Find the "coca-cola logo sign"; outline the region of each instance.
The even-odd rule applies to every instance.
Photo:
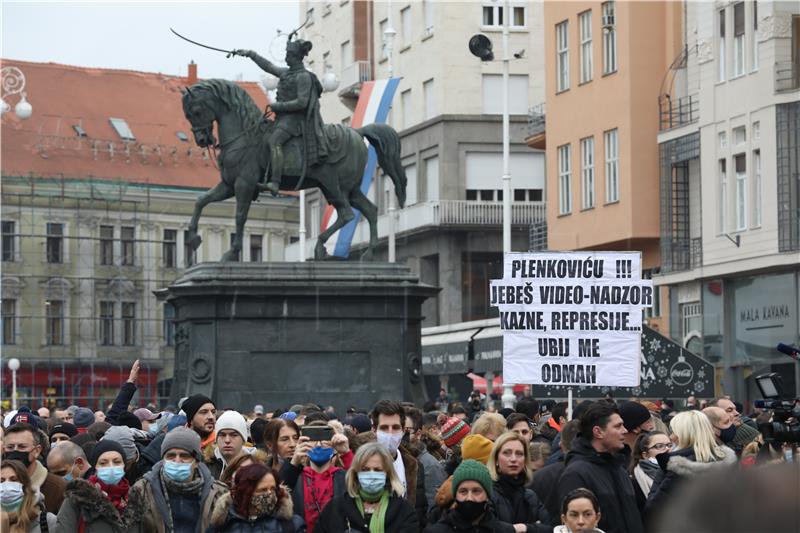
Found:
[[[694,376],[694,371],[691,365],[683,361],[680,360],[671,366],[669,375],[673,383],[683,386],[689,384],[692,380]]]

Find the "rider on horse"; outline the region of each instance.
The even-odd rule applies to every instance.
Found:
[[[269,140],[271,148],[271,169],[267,170],[265,177],[266,184],[259,187],[269,191],[275,196],[278,192],[285,164],[283,145],[293,137],[301,136],[303,140],[303,161],[301,177],[305,175],[306,169],[312,165],[324,162],[329,154],[319,107],[319,99],[322,92],[322,86],[315,74],[305,69],[303,59],[313,47],[311,42],[298,39],[287,42],[285,60],[289,68],[279,67],[251,50],[235,50],[234,54],[248,57],[254,61],[261,69],[279,78],[276,100],[270,106],[276,117],[275,128]]]

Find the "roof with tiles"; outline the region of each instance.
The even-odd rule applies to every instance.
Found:
[[[27,99],[33,107],[33,115],[26,120],[19,119],[13,111],[3,114],[0,143],[1,156],[0,170],[4,176],[56,177],[120,180],[135,183],[172,187],[209,188],[220,182],[219,173],[206,150],[202,150],[194,143],[189,124],[183,115],[180,89],[190,84],[190,78],[144,72],[71,66],[53,63],[37,63],[2,59],[2,67],[18,67],[25,74]],[[256,82],[239,82],[259,107],[266,108],[267,96]],[[110,118],[124,119],[136,140],[125,142],[111,124]],[[13,107],[19,99],[19,95],[7,97],[3,98]],[[86,133],[80,137],[76,125]],[[181,140],[179,132],[188,140]]]

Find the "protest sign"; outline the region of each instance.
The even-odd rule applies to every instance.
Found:
[[[641,280],[641,254],[637,252],[549,252],[545,253],[505,253],[503,280],[491,280],[490,305],[498,307],[503,338],[503,378],[505,383],[630,387],[639,386],[639,363],[641,347],[642,309],[653,305],[653,288],[651,280]]]

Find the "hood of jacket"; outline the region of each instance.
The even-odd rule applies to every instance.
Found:
[[[572,446],[565,459],[565,465],[569,465],[572,462],[581,460],[588,461],[594,464],[605,466],[622,466],[624,469],[628,463],[630,455],[630,449],[627,445],[619,452],[613,454],[608,452],[599,452],[594,449],[590,441],[581,437],[579,437],[573,440]]]
[[[693,451],[682,450],[670,454],[666,469],[678,475],[688,477],[698,477],[713,473],[727,468],[735,464],[737,460],[735,452],[726,446],[722,446],[723,458],[717,461],[705,463],[696,461]]]
[[[217,504],[212,511],[211,524],[217,527],[221,527],[231,521],[242,521],[249,522],[248,517],[244,517],[235,511],[231,494],[227,493],[219,499]],[[278,492],[278,498],[276,511],[273,515],[262,517],[258,520],[271,519],[276,519],[282,521],[291,520],[293,516],[293,502],[289,492],[285,485],[280,485]]]
[[[127,506],[121,514],[96,486],[85,480],[75,479],[67,484],[64,496],[78,511],[87,523],[100,519],[104,520],[114,525],[121,530],[125,530],[138,520],[145,511],[138,500],[129,498]]]

